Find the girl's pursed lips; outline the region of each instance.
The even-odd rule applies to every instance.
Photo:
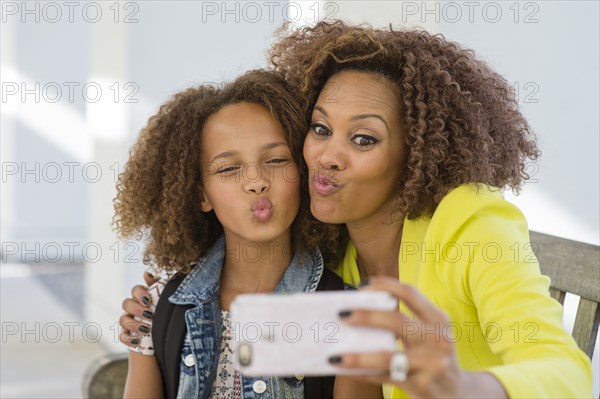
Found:
[[[263,197],[257,199],[252,203],[251,210],[254,216],[258,221],[263,222],[267,221],[271,217],[272,213],[272,202],[268,199]]]

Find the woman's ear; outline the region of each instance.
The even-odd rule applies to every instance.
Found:
[[[212,204],[210,202],[202,192],[200,195],[200,209],[204,212],[209,212],[212,210],[213,210]]]

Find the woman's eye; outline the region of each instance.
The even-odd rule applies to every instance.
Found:
[[[312,124],[310,127],[316,135],[321,136],[326,136],[330,135],[330,133],[329,129],[324,126],[320,124]]]
[[[362,134],[360,134],[352,137],[351,141],[356,144],[362,147],[370,146],[376,144],[379,140],[371,136]]]

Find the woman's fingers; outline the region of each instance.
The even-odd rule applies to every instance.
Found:
[[[133,347],[135,346],[131,341],[133,337],[127,330],[121,330],[119,337],[120,342],[128,346]],[[134,342],[136,342],[137,343],[138,342],[134,340]]]
[[[136,285],[132,288],[131,293],[132,297],[136,299],[139,303],[146,307],[150,305],[151,303],[151,298],[147,290],[147,287],[140,285]]]
[[[119,324],[123,330],[128,331],[134,335],[141,334],[146,334],[150,333],[151,329],[151,325],[147,323],[136,320],[128,314],[123,314],[119,319]]]
[[[397,279],[383,276],[369,277],[369,284],[362,288],[366,290],[380,290],[389,292],[407,305],[408,308],[414,313],[416,317],[428,323],[444,323],[448,322],[447,316],[416,289],[410,285],[400,283]]]
[[[340,312],[340,319],[346,324],[358,326],[390,330],[395,334],[397,338],[402,340],[403,344],[408,348],[427,343],[444,344],[446,347],[450,342],[455,342],[454,333],[455,329],[452,323],[443,323],[436,322],[432,324],[428,324],[420,320],[411,318],[399,311],[377,311],[362,309],[356,309],[351,311],[344,311]]]
[[[124,344],[131,347],[135,347],[139,345],[141,336],[150,332],[150,327],[147,323],[140,322],[134,319],[128,314],[124,314],[119,318],[119,322],[121,329],[119,336],[119,340]]]
[[[125,298],[122,303],[122,308],[125,313],[119,319],[119,323],[121,327],[121,331],[119,335],[119,340],[124,344],[131,347],[135,347],[139,345],[141,336],[151,333],[151,321],[153,316],[153,312],[149,308],[152,303],[151,297],[148,293],[147,287],[140,285],[135,285],[131,291],[132,298]],[[145,283],[149,286],[155,283],[157,279],[149,273],[145,271],[144,276]],[[137,320],[138,318],[144,321]]]
[[[373,353],[358,354],[354,353],[330,357],[330,362],[337,367],[344,368],[364,369],[366,371],[359,376],[355,376],[365,382],[382,384],[385,383],[391,383],[402,386],[405,383],[401,381],[392,381],[390,375],[390,362],[394,353],[392,352],[377,352]],[[408,359],[407,382],[413,377],[422,365],[412,364],[416,359],[406,352]]]
[[[371,353],[359,354],[355,353],[351,354],[342,354],[333,356],[329,358],[329,362],[337,367],[344,368],[354,368],[367,369],[369,374],[374,374],[382,376],[388,374],[389,374],[389,363],[393,352],[373,352]]]
[[[122,330],[119,335],[119,339],[121,343],[130,347],[136,347],[140,344],[140,340],[137,336],[133,335],[127,331],[126,330]]]
[[[125,313],[133,316],[137,316],[139,318],[144,319],[149,321],[152,320],[153,314],[146,306],[139,303],[136,299],[130,298],[126,298],[122,304],[122,308]]]
[[[157,282],[159,280],[155,276],[146,271],[145,273],[144,271],[143,277],[145,282],[148,287]]]
[[[340,312],[340,317],[342,321],[348,324],[376,328],[391,330],[395,333],[396,337],[402,339],[403,343],[410,345],[413,341],[417,339],[424,323],[414,319],[398,311],[378,311],[362,309],[354,309]]]
[[[410,310],[414,312],[415,319],[400,312],[381,312],[366,310],[352,310],[347,322],[350,323],[391,330],[399,337],[408,348],[419,344],[434,343],[446,347],[455,341],[454,336],[454,327],[447,315],[426,298],[415,288],[409,285],[400,283],[395,279],[384,277],[376,277],[369,280],[369,284],[363,289],[372,290],[387,291],[405,303]]]
[[[390,377],[390,362],[394,353],[392,352],[375,352],[362,354],[356,353],[350,353],[337,355],[330,358],[330,362],[337,367],[344,368],[353,368],[366,370],[366,372],[359,377],[364,378],[370,382],[405,384],[400,381],[392,381]],[[452,361],[451,354],[440,355],[425,348],[419,348],[416,350],[404,352],[407,357],[408,365],[406,384],[413,382],[416,375],[420,376],[419,380],[427,379],[431,380],[442,374]]]

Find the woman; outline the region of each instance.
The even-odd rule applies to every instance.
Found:
[[[502,198],[501,189],[509,187],[516,192],[527,177],[525,160],[538,157],[538,150],[528,124],[519,111],[508,82],[469,52],[440,37],[417,31],[397,31],[348,26],[338,21],[304,28],[281,38],[271,51],[273,66],[301,88],[311,125],[304,146],[304,156],[310,170],[311,213],[320,221],[345,225],[350,239],[344,260],[337,270],[347,283],[356,284],[369,278],[367,289],[388,290],[402,302],[399,312],[384,313],[349,309],[339,315],[345,322],[393,330],[404,345],[398,352],[365,355],[341,354],[329,360],[340,367],[370,367],[381,371],[381,377],[363,377],[370,382],[384,385],[385,397],[551,397],[591,397],[591,371],[589,360],[562,327],[560,305],[548,296],[549,278],[541,276],[530,246],[526,221],[520,211]]]

